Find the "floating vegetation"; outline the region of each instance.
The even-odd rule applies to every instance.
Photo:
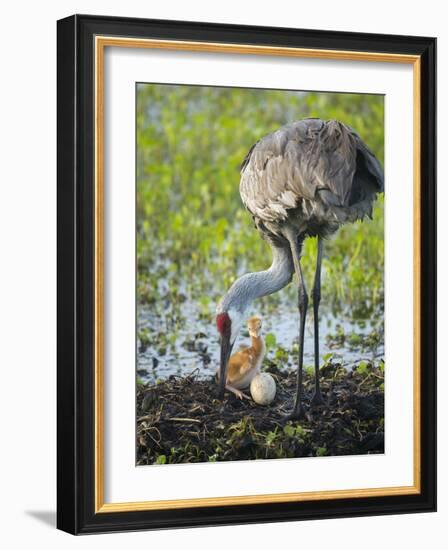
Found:
[[[329,358],[321,369],[321,385],[327,406],[312,410],[309,404],[315,381],[310,372],[304,372],[304,388],[305,402],[308,412],[304,420],[288,420],[286,415],[292,408],[296,382],[296,372],[290,369],[281,369],[271,362],[265,370],[275,377],[277,384],[277,396],[270,406],[262,407],[251,401],[237,399],[233,394],[227,393],[223,402],[216,398],[217,386],[213,378],[200,378],[197,371],[187,376],[178,377],[173,375],[157,384],[149,385],[139,384],[137,388],[137,465],[239,460],[369,454],[384,453],[384,363],[361,362],[349,372],[339,363]]]
[[[378,348],[384,345],[384,324],[382,319],[375,328],[366,333],[354,332],[356,331],[348,332],[346,331],[343,325],[339,324],[336,325],[334,333],[328,333],[326,336],[326,344],[331,349],[345,347],[350,351],[354,351],[358,350],[363,351],[370,351],[374,354],[377,354]]]

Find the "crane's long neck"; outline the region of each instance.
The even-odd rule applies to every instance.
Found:
[[[235,281],[221,301],[218,307],[222,311],[235,310],[243,314],[254,299],[274,293],[286,286],[291,280],[294,270],[290,249],[272,246],[273,256],[273,260],[269,269],[260,272],[250,273],[244,275]]]

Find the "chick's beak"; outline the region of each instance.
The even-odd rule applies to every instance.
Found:
[[[233,346],[230,342],[230,334],[223,334],[221,337],[221,352],[220,365],[219,388],[218,398],[223,399],[226,382],[226,376],[227,366]]]

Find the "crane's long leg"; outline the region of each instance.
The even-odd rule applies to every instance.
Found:
[[[291,418],[300,418],[304,416],[304,411],[302,403],[302,390],[304,338],[306,316],[308,304],[308,297],[300,261],[301,251],[302,251],[303,239],[298,240],[296,236],[289,239],[295,269],[298,281],[298,307],[300,316],[299,329],[299,349],[298,368],[296,394],[295,402],[293,410],[291,414]]]
[[[312,405],[323,405],[324,403],[320,389],[319,374],[319,307],[321,296],[321,271],[323,251],[323,239],[318,235],[318,246],[316,268],[314,282],[312,291],[314,319],[314,348],[315,370],[315,391],[311,401]]]

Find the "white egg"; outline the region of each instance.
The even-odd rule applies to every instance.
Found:
[[[269,405],[274,400],[276,392],[276,384],[274,378],[270,374],[266,373],[260,373],[254,377],[250,385],[250,391],[253,399],[257,404],[264,405]]]

